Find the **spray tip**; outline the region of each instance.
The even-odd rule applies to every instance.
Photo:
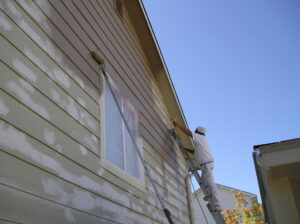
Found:
[[[92,51],[91,54],[91,56],[98,64],[103,65],[104,65],[104,61],[103,58],[100,57],[96,52]]]

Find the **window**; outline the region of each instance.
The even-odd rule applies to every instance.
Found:
[[[110,90],[108,85],[106,83],[105,88],[105,126],[104,130],[105,140],[105,158],[111,163],[128,174],[136,179],[140,179],[141,175],[141,165],[135,148],[129,133],[125,125],[116,103]],[[140,148],[139,140],[138,127],[138,114],[129,100],[122,96],[116,88],[112,86],[114,94],[115,95],[127,122],[134,139]]]

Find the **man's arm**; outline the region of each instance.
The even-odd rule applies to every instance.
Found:
[[[173,120],[173,123],[174,127],[178,127],[179,128],[185,133],[191,137],[192,137],[192,132],[190,130],[186,128],[182,125],[177,122],[178,121]]]

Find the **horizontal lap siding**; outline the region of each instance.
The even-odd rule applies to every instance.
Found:
[[[68,182],[73,188],[78,187],[88,194],[92,194],[94,198],[111,201],[114,205],[125,211],[132,212],[131,205],[131,201],[134,196],[121,189],[117,185],[113,185],[95,173],[93,173],[85,169],[81,168],[81,164],[76,163],[68,158],[45,145],[42,144],[36,140],[26,135],[21,131],[6,123],[0,121],[0,128],[1,136],[6,137],[9,135],[19,140],[15,144],[11,144],[9,140],[1,141],[0,149],[15,156],[18,160],[26,162],[42,171],[46,175],[50,174],[56,178],[58,178],[57,182],[62,184],[63,187]],[[160,215],[161,210],[147,204],[144,204],[143,208],[143,214],[159,213]],[[13,187],[17,180],[13,179],[2,179],[6,184]],[[109,212],[114,215],[118,215],[118,210]],[[40,179],[35,175],[33,179],[38,182]],[[144,196],[147,197],[153,197],[150,193]],[[1,166],[9,167],[5,166],[5,163],[1,163]],[[17,172],[22,176],[21,171]],[[59,192],[63,195],[63,190]],[[1,169],[3,172],[7,169]],[[24,176],[30,178],[30,175]],[[21,180],[19,184],[23,184]],[[12,171],[15,169],[8,169]],[[15,178],[12,175],[11,178]]]
[[[79,166],[83,165],[96,175],[103,172],[97,165],[98,157],[96,157],[92,154],[88,152],[83,156],[77,145],[71,142],[67,142],[66,139],[62,139],[61,134],[57,131],[53,130],[47,123],[40,119],[24,106],[21,106],[16,102],[7,98],[5,94],[1,93],[1,101],[11,111],[5,118],[5,119],[21,129],[27,132],[29,136],[35,136],[41,142],[50,147],[52,151],[43,150],[49,154],[46,158],[42,153],[34,157],[34,163],[37,159],[41,159],[34,165],[39,166],[45,166],[43,169],[54,169],[54,172],[63,171],[61,178],[67,179],[71,182],[78,183],[70,174],[81,168],[69,168],[70,172],[66,172],[67,168],[57,165],[60,158],[64,161],[58,164],[69,164],[58,153],[72,159],[70,164],[76,162]],[[3,125],[1,127],[1,135],[5,137],[5,133],[10,134],[12,138],[18,139],[25,137],[24,132],[19,131],[12,127]],[[12,151],[15,155],[19,155],[19,157],[25,159],[24,156],[31,156],[32,152],[28,155],[27,147],[23,153],[22,151],[22,147],[27,141],[20,142],[19,152]],[[55,141],[50,143],[45,140],[43,130],[47,130],[49,132],[55,133],[54,137]],[[184,210],[186,204],[182,202],[184,199],[182,198],[179,202],[173,203]],[[113,180],[111,176],[106,176],[106,180],[111,180],[111,182],[117,186],[124,186],[124,183],[120,184]],[[49,159],[58,166],[51,167],[43,163]],[[137,195],[141,197],[135,200],[141,200],[148,201],[148,199],[144,199],[141,195],[134,192],[132,196]],[[34,151],[41,153],[43,147],[40,145],[32,148],[39,149]],[[158,186],[161,192],[168,192],[168,190],[163,189],[161,185],[159,184],[161,180],[158,181]],[[124,192],[119,195],[116,195],[117,199],[123,195],[128,195],[130,192]],[[66,147],[70,147],[74,144],[74,151],[66,150]],[[95,176],[92,175],[92,177],[88,179],[88,184],[91,183]],[[168,197],[175,198],[175,195],[168,195]],[[62,150],[57,149],[58,144]],[[155,204],[157,208],[160,209],[159,205]],[[15,147],[10,150],[17,150]],[[24,120],[24,116],[29,119]],[[16,132],[20,134],[12,135]],[[103,193],[103,195],[108,195],[108,193]],[[173,206],[174,211],[177,210]],[[168,185],[169,189],[172,186]],[[13,132],[9,130],[16,130]],[[170,193],[174,192],[173,189]],[[79,172],[83,174],[83,171]],[[89,185],[85,186],[89,188]],[[153,193],[151,197],[154,197]],[[176,212],[172,213],[176,215]],[[2,146],[4,149],[5,145]]]
[[[0,94],[1,118],[0,129],[2,136],[11,134],[20,140],[12,148],[1,141],[1,158],[7,158],[6,163],[1,163],[1,177],[6,172],[6,178],[1,179],[1,197],[7,201],[16,200],[18,204],[29,203],[43,215],[41,207],[46,208],[53,215],[57,215],[56,223],[70,222],[74,219],[79,222],[92,223],[165,223],[166,220],[147,177],[146,181],[147,187],[145,192],[135,188],[100,165],[100,96],[102,92],[102,82],[98,66],[90,57],[90,51],[98,51],[105,60],[107,70],[122,91],[132,102],[140,113],[140,130],[144,143],[143,147],[145,159],[175,221],[179,223],[189,223],[185,185],[184,179],[186,170],[183,160],[168,135],[169,116],[137,37],[126,12],[124,22],[121,21],[114,10],[112,1],[54,1],[48,2],[39,0],[34,2],[26,1],[1,1],[1,52],[6,52],[6,56],[1,58],[1,75]],[[0,219],[23,223],[34,217],[35,211],[24,211],[17,220],[12,219],[17,213],[7,218],[3,212]],[[91,196],[94,200],[93,209],[76,205],[76,191],[85,201]],[[36,174],[33,183],[21,178]],[[58,187],[52,192],[46,189],[47,183]],[[17,167],[22,171],[16,176],[9,172]],[[21,207],[9,203],[2,211],[8,211],[12,206]],[[36,221],[40,223],[42,217],[36,216]],[[62,195],[68,195],[67,199],[63,200]],[[21,151],[25,146],[29,151]]]
[[[3,64],[1,64],[1,71],[2,73],[0,86],[1,90],[5,91],[6,93],[17,100],[30,110],[34,111],[37,114],[43,119],[47,121],[62,132],[75,140],[87,149],[95,153],[96,155],[99,154],[99,139],[88,129],[83,125],[87,125],[81,120],[82,124],[78,121],[68,113],[60,108],[52,102],[44,95],[39,92],[31,85],[11,70]],[[52,138],[51,134],[47,134],[49,142],[51,142]],[[76,108],[73,110],[76,111]]]

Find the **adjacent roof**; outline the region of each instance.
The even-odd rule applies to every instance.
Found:
[[[253,193],[251,193],[247,191],[242,190],[227,186],[219,184],[217,184],[217,186],[231,190],[237,191],[241,191],[247,194],[257,197],[257,195]]]
[[[215,184],[219,187],[224,188],[230,190],[238,191],[242,191],[242,192],[252,196],[255,197],[257,197],[257,195],[253,193],[248,192],[240,189],[238,189],[231,187],[219,184]],[[200,191],[201,191],[201,188],[200,188],[193,193],[194,194],[195,194]]]
[[[300,138],[296,138],[294,139],[286,140],[278,142],[268,143],[266,144],[254,145],[253,148],[256,152],[258,149],[262,149],[269,148],[276,146],[280,146],[288,144],[299,144],[300,142]]]

